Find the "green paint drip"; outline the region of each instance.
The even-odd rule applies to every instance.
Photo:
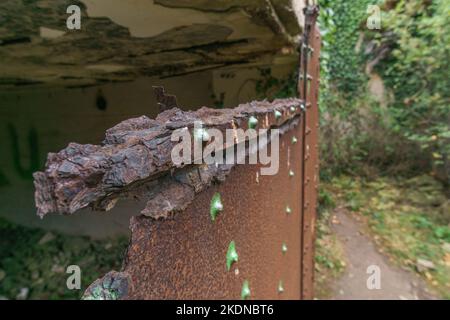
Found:
[[[276,110],[275,109],[274,114],[276,119],[277,119],[281,118],[282,114],[280,111]]]
[[[257,124],[258,124],[258,119],[253,116],[251,116],[248,121],[248,127],[251,129],[255,129]]]
[[[233,241],[231,241],[229,245],[228,250],[226,256],[226,263],[227,269],[229,272],[233,263],[238,261],[238,255],[235,246],[235,242]]]
[[[280,279],[278,286],[278,293],[283,293],[284,291],[283,281],[281,280]]]
[[[103,288],[99,286],[98,286],[94,288],[93,288],[91,292],[85,296],[84,296],[80,299],[85,300],[118,300],[119,298],[119,294],[115,289],[107,288]]]
[[[250,291],[249,284],[248,280],[245,280],[242,287],[241,294],[241,299],[244,300],[248,299],[249,298],[251,293]]]
[[[223,211],[223,205],[221,201],[221,198],[219,193],[215,193],[211,200],[210,211],[211,220],[214,221],[215,221],[217,215],[222,211]]]

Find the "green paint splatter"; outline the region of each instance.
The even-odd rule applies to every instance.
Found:
[[[227,269],[229,272],[233,263],[238,261],[238,255],[235,246],[235,242],[233,241],[231,241],[229,245],[228,250],[226,256],[226,263]]]
[[[274,114],[276,119],[277,119],[281,118],[282,114],[280,111],[276,110],[275,109]]]
[[[219,193],[215,193],[211,200],[210,211],[211,220],[214,221],[215,221],[217,215],[222,211],[223,211],[223,205],[221,201],[221,198]]]
[[[258,123],[258,119],[253,116],[251,116],[248,121],[248,127],[251,129],[255,129]]]
[[[245,280],[242,287],[241,294],[241,299],[244,300],[248,299],[250,296],[251,292],[249,287],[249,283],[248,280]]]

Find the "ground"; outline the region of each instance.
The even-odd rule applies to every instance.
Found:
[[[363,233],[364,226],[358,217],[353,217],[351,213],[342,208],[338,208],[335,212],[332,229],[341,243],[343,243],[344,251],[347,263],[347,267],[344,273],[333,286],[333,299],[365,299],[363,300],[383,299],[397,300],[398,299],[428,299],[436,297],[429,293],[425,283],[416,275],[393,265],[376,247],[368,235]],[[380,267],[381,282],[380,289],[369,290],[366,285],[368,277],[367,268],[372,265]]]
[[[408,179],[380,178],[370,181],[355,177],[341,177],[322,184],[320,216],[318,226],[316,258],[316,294],[317,298],[348,299],[421,299],[450,298],[450,283],[449,222],[448,199],[445,194],[445,189],[431,177],[426,175]],[[366,272],[369,265],[378,265],[381,270],[381,290],[367,290],[366,283],[369,276]]]

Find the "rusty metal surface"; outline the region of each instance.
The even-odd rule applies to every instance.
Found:
[[[257,176],[260,165],[238,165],[233,168],[225,182],[212,186],[200,194],[188,208],[167,220],[156,220],[141,216],[133,217],[131,222],[132,240],[128,250],[124,272],[131,277],[133,290],[126,298],[131,299],[239,299],[244,280],[249,280],[251,299],[300,299],[300,202],[299,196],[301,187],[296,176],[301,171],[301,142],[292,144],[292,137],[300,134],[300,125],[282,136],[280,155],[280,172],[273,176]],[[220,193],[224,209],[215,221],[211,221],[209,212],[211,199],[216,192]],[[230,271],[226,270],[226,256],[228,245],[234,240],[239,257],[238,262],[234,263]],[[279,281],[283,282],[284,292],[278,292]],[[283,254],[282,249],[283,242],[287,247],[287,251]],[[286,213],[286,206],[290,206],[292,213]],[[294,177],[289,176],[289,169],[295,173]]]
[[[234,109],[213,110],[205,107],[193,112],[187,112],[174,108],[163,112],[154,120],[144,116],[127,120],[107,130],[105,139],[102,145],[83,145],[72,143],[66,148],[57,153],[49,153],[45,171],[34,173],[35,199],[39,217],[51,212],[71,214],[80,209],[90,206],[98,210],[109,210],[114,206],[119,198],[133,191],[144,183],[154,180],[173,169],[181,168],[172,163],[171,151],[178,142],[171,141],[171,135],[174,130],[184,128],[193,132],[195,122],[203,123],[205,129],[214,128],[221,130],[225,134],[226,129],[247,129],[250,116],[259,119],[255,129],[268,129],[279,126],[302,113],[300,100],[295,98],[277,100],[273,102],[263,101],[243,104]],[[224,150],[238,143],[234,141],[231,145],[224,144]],[[275,117],[274,111],[280,112],[280,117]],[[192,163],[196,159],[192,153]]]
[[[302,139],[304,147],[302,151],[303,156],[302,171],[305,175],[302,179],[303,188],[302,197],[302,253],[302,299],[313,299],[314,295],[314,259],[315,227],[317,204],[317,196],[319,180],[318,142],[319,128],[319,117],[318,98],[320,79],[320,48],[321,44],[320,31],[316,25],[316,21],[318,14],[318,7],[311,6],[304,9],[306,18],[303,41],[300,58],[301,63],[300,65],[299,96],[305,101],[307,106],[304,119],[302,123]]]

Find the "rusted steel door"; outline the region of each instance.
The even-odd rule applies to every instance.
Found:
[[[300,98],[281,99],[273,102],[253,102],[230,109],[216,110],[205,108],[192,112],[184,112],[170,106],[154,120],[144,117],[127,120],[108,130],[103,144],[98,146],[72,144],[58,153],[49,155],[45,171],[35,173],[36,201],[40,216],[55,211],[69,214],[88,206],[98,210],[111,210],[119,199],[133,199],[142,204],[143,210],[131,219],[130,228],[132,233],[122,270],[111,272],[93,283],[86,291],[84,299],[313,299],[314,247],[314,230],[317,202],[318,172],[318,98],[320,35],[315,24],[318,12],[317,7],[312,6],[305,9],[306,22],[300,57],[299,90]],[[221,130],[254,127],[258,129],[280,129],[279,169],[276,175],[260,175],[261,164],[246,164],[230,166],[197,164],[186,166],[175,166],[169,155],[173,147],[170,138],[171,131],[181,127],[191,130],[194,121],[202,121],[209,128]],[[168,103],[168,96],[161,92],[162,99]],[[235,147],[233,143],[223,148]]]
[[[211,186],[199,195],[192,204],[169,220],[154,221],[144,217],[134,217],[131,222],[132,240],[127,254],[124,272],[132,278],[134,288],[126,298],[135,299],[240,299],[244,282],[248,282],[250,293],[249,299],[300,299],[300,265],[301,253],[299,230],[301,219],[300,200],[298,196],[302,190],[297,177],[301,170],[301,143],[292,143],[293,137],[298,137],[301,128],[298,126],[284,134],[281,140],[280,165],[279,174],[272,176],[259,176],[260,165],[237,165],[223,183]],[[210,205],[214,194],[220,194],[223,206],[223,210],[213,222],[210,217]],[[238,258],[227,271],[227,252],[231,242],[234,242]]]

